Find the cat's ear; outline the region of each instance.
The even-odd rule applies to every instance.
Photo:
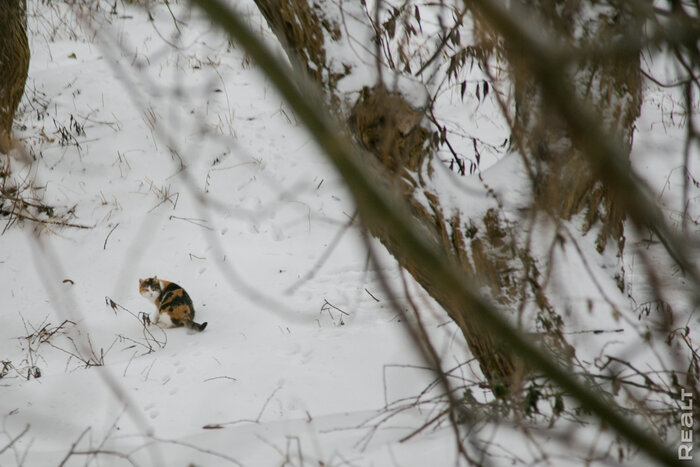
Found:
[[[157,276],[158,275],[154,276],[154,280],[158,280]]]
[[[141,286],[143,282],[143,280],[141,279],[139,279],[139,285]]]

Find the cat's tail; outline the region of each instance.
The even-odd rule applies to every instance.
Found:
[[[208,323],[209,322],[205,322],[201,324],[195,322],[190,320],[189,320],[185,322],[185,326],[190,329],[197,331],[203,331],[206,327]]]

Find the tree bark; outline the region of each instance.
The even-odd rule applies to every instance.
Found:
[[[23,94],[29,65],[30,53],[26,31],[26,7],[25,0],[3,0],[0,4],[0,153],[7,152],[11,145],[12,125],[15,113]]]

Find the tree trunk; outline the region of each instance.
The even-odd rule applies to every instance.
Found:
[[[11,145],[11,138],[13,118],[23,94],[29,65],[30,53],[26,31],[26,7],[25,0],[3,0],[0,4],[0,153],[7,152]]]
[[[493,299],[502,305],[512,307],[527,294],[542,312],[538,319],[549,339],[550,348],[558,348],[567,359],[573,354],[560,331],[562,322],[550,305],[541,285],[536,266],[521,237],[514,233],[497,209],[491,209],[478,219],[463,219],[462,213],[445,210],[433,181],[431,165],[436,149],[434,134],[424,126],[424,111],[402,93],[387,89],[380,78],[357,89],[345,89],[343,78],[382,60],[370,55],[361,59],[327,53],[331,50],[356,48],[342,46],[362,37],[344,38],[345,31],[351,30],[358,36],[357,23],[352,29],[343,27],[342,21],[361,21],[368,14],[355,2],[343,4],[341,14],[336,3],[318,0],[311,4],[304,0],[255,0],[270,27],[280,40],[295,67],[310,76],[325,93],[326,101],[334,113],[346,121],[353,137],[374,155],[377,169],[392,174],[389,181],[401,194],[412,214],[435,245],[444,251],[450,262],[467,272],[475,287],[490,290]],[[518,388],[527,369],[493,334],[482,327],[470,313],[469,304],[455,302],[454,298],[409,260],[401,255],[392,232],[379,227],[371,232],[430,295],[441,305],[460,328],[492,390],[498,396]],[[537,101],[537,85],[534,77],[515,72],[517,115],[514,135],[526,149],[567,137],[565,125],[549,127],[543,124],[541,106]],[[613,227],[600,234],[606,239],[611,236],[618,240],[620,217],[593,176],[584,177],[576,191],[575,202],[563,202],[557,214],[567,219],[587,205],[594,221],[600,218]],[[574,152],[558,154],[558,165],[551,162],[546,150],[537,160],[551,169],[534,171],[541,177],[535,186],[544,193],[537,199],[548,199],[564,184],[572,169],[585,166],[585,160]],[[573,73],[571,79],[598,78],[601,89],[613,64],[592,63]],[[608,107],[602,98],[595,101],[602,112],[617,112],[618,108]],[[630,113],[621,124],[622,131],[630,131],[634,119]],[[382,25],[393,36],[398,25],[387,22]],[[382,41],[376,23],[370,31],[376,41]],[[526,129],[534,126],[541,130],[528,140]],[[612,75],[609,86],[617,90],[618,78]],[[526,158],[531,162],[534,152],[528,151]],[[390,66],[392,72],[397,73],[396,67]]]

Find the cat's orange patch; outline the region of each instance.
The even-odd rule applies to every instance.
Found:
[[[184,304],[178,305],[161,307],[161,312],[167,312],[171,319],[182,320],[189,320],[191,315],[191,311],[189,307]]]

